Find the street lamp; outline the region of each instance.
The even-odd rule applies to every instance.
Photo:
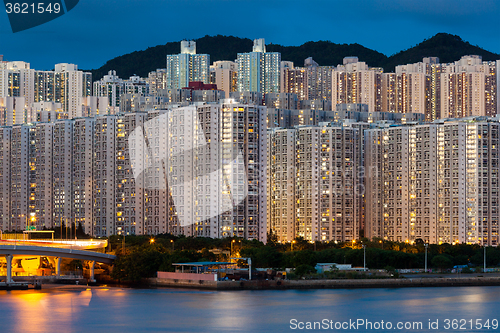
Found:
[[[170,241],[172,244],[172,251],[174,251],[174,241],[172,238]]]
[[[155,241],[155,239],[153,238],[150,239],[150,244],[153,244]]]
[[[366,245],[363,244],[362,247],[363,247],[364,255],[364,271],[366,271]]]
[[[484,244],[484,266],[483,273],[487,272],[486,271],[486,244]]]
[[[293,244],[297,243],[296,242],[296,240],[292,240],[291,245],[291,250],[293,253]]]
[[[425,271],[427,274],[427,253],[428,245],[430,244],[426,243],[424,244],[425,250]]]

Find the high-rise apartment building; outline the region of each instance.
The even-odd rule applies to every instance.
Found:
[[[0,98],[11,97],[23,97],[26,107],[30,106],[34,101],[34,92],[33,88],[34,84],[35,71],[30,68],[30,64],[22,61],[16,61],[12,62],[4,62],[0,63]]]
[[[217,89],[221,90],[225,92],[225,96],[229,96],[231,92],[237,91],[237,64],[232,61],[219,61],[215,62],[210,67],[211,71],[215,74],[215,84],[217,85]]]
[[[483,62],[480,56],[464,56],[459,60],[452,63],[439,63],[439,58],[424,58],[422,62],[397,66],[395,74],[390,73],[384,74],[384,86],[387,92],[384,96],[384,100],[388,103],[386,111],[395,112],[424,112],[428,121],[444,118],[457,118],[473,116],[493,116],[497,114],[498,106],[498,62]]]
[[[54,165],[53,161],[54,157],[54,123],[37,123],[35,129],[35,143],[36,165],[35,209],[35,221],[34,225],[38,228],[50,228],[54,226],[53,220],[54,218],[54,181],[53,177],[54,173],[53,169]],[[57,157],[57,164],[61,159]],[[57,151],[57,156],[60,151]],[[68,157],[66,154],[64,158]]]
[[[166,88],[166,69],[158,69],[155,71],[153,71],[148,74],[147,82],[149,86],[149,94],[155,96],[161,90]]]
[[[82,117],[82,99],[92,95],[92,78],[91,73],[79,71],[77,65],[73,64],[61,63],[55,65],[54,71],[35,71],[34,86],[34,102],[52,102],[61,103],[63,111],[67,113],[69,118]]]
[[[125,86],[123,80],[116,75],[116,71],[109,71],[103,78],[93,83],[93,92],[94,96],[101,97],[107,97],[109,102],[109,106],[116,107],[120,107],[120,97],[125,91]]]
[[[268,182],[269,193],[268,200],[268,229],[281,241],[290,241],[298,236],[310,241],[350,241],[359,237],[360,211],[363,207],[361,202],[363,193],[362,181],[359,177],[360,139],[359,130],[345,123],[328,126],[301,126],[290,129],[268,130]]]
[[[115,175],[116,165],[116,148],[117,120],[118,116],[114,115],[108,116],[100,116],[95,119],[93,150],[93,175],[92,179],[93,187],[93,230],[94,236],[103,236],[117,234],[119,233],[115,226],[116,212],[116,179]]]
[[[73,217],[76,225],[81,224],[87,234],[94,236],[93,219],[94,191],[92,179],[93,179],[94,138],[95,132],[95,118],[77,118],[73,120],[73,133],[72,141],[73,147],[72,151],[73,169],[73,184],[72,188],[73,204]]]
[[[317,66],[319,65],[310,58],[310,62],[307,58],[305,62],[305,67],[307,70],[307,100],[322,100],[326,99],[331,100],[333,91],[333,73],[336,67],[332,66]]]
[[[238,53],[236,62],[238,67],[237,91],[241,92],[250,91],[248,92],[274,93],[280,93],[280,76],[281,54],[277,52],[266,52],[265,43],[264,39],[254,39],[253,51],[248,53]]]
[[[2,126],[0,129],[0,227],[4,230],[10,230],[11,228],[11,153],[12,131],[12,127]]]
[[[26,103],[26,97],[0,97],[0,126],[11,126],[17,124],[31,123],[31,122],[35,121],[34,113],[32,109]]]
[[[289,62],[282,62],[281,77],[281,90],[285,93],[295,93],[298,97],[299,101],[312,100],[331,100],[332,96],[332,73],[336,68],[333,66],[319,66],[311,57],[304,60],[304,67],[295,67],[286,64]]]
[[[370,112],[382,111],[383,100],[382,91],[382,68],[370,68],[363,62],[359,62],[358,57],[348,57],[344,59],[342,67],[339,65],[332,73],[332,104],[355,103],[367,104]]]
[[[181,53],[176,55],[167,55],[166,62],[166,80],[165,89],[181,89],[189,86],[189,82],[201,81],[206,84],[208,84],[210,80],[209,70],[210,62],[210,56],[207,54],[196,54],[196,42],[192,41],[181,41]]]
[[[159,69],[157,72],[150,72],[148,79],[143,79],[136,75],[131,76],[128,80],[121,79],[116,75],[116,71],[112,70],[101,79],[93,83],[93,87],[94,96],[98,98],[106,98],[109,103],[110,114],[117,114],[120,110],[124,111],[120,104],[122,95],[131,94],[139,96],[147,96],[150,94],[149,87],[150,87],[149,82],[151,82],[155,85],[154,89],[156,94],[158,87],[164,86],[164,82],[160,81],[165,78],[163,74]],[[99,113],[103,115],[108,113]],[[101,109],[105,109],[102,106]]]
[[[53,131],[53,144],[52,148],[54,153],[53,158],[53,177],[52,181],[53,185],[54,219],[54,225],[61,226],[61,221],[66,225],[71,225],[75,222],[73,212],[73,149],[73,120],[62,120],[55,123]]]
[[[267,203],[267,225],[269,232],[276,236],[278,241],[285,242],[293,240],[296,236],[296,203],[295,190],[296,172],[295,168],[296,156],[295,144],[296,140],[296,129],[277,129],[267,131],[267,143],[268,147],[267,152],[267,189],[268,196]]]
[[[115,203],[116,219],[114,225],[118,234],[144,234],[145,206],[145,202],[149,200],[144,191],[144,186],[142,178],[135,179],[134,175],[132,161],[130,157],[130,152],[141,149],[139,147],[131,148],[130,135],[136,128],[143,127],[148,115],[142,112],[138,112],[121,115],[116,119],[116,137],[114,138],[115,156],[114,170],[108,171],[115,174]],[[136,162],[141,163],[141,161]]]
[[[31,112],[31,122],[54,122],[60,119],[68,119],[68,114],[62,110],[62,106],[61,103],[49,102],[38,102],[32,104],[30,112]]]
[[[169,131],[167,117],[169,110],[156,110],[147,113],[148,118],[144,125],[144,131],[143,136],[148,138],[148,145],[143,141],[139,140],[131,141],[129,145],[132,149],[130,153],[130,158],[134,159],[136,168],[138,167],[145,168],[145,164],[149,164],[148,171],[141,177],[136,177],[136,182],[142,183],[144,187],[144,225],[143,229],[145,234],[157,234],[169,232],[173,234],[181,234],[180,226],[178,226],[177,220],[172,217],[176,212],[171,192],[167,186],[166,167],[166,160],[168,152],[167,139]],[[140,153],[145,158],[139,159]],[[145,150],[149,153],[144,154]]]
[[[230,99],[218,104],[202,104],[165,110],[62,120],[1,128],[0,165],[0,216],[3,230],[21,230],[27,226],[46,227],[81,224],[87,233],[96,237],[117,234],[156,234],[168,232],[179,235],[215,237],[235,236],[262,240],[266,240],[266,179],[263,171],[266,157],[266,107],[240,104]],[[148,170],[143,176],[136,170]]]
[[[291,93],[296,94],[299,100],[307,100],[309,95],[308,92],[308,71],[304,68],[282,68],[282,81],[281,85],[282,93]]]
[[[4,228],[7,223],[7,230],[23,230],[28,224],[29,220],[35,212],[35,194],[36,182],[35,173],[36,171],[34,161],[35,163],[34,127],[27,125],[14,125],[11,132],[10,147],[10,198],[3,198],[3,200],[10,200],[10,213],[4,212],[4,216],[8,214],[8,222],[4,224]]]
[[[499,122],[480,118],[466,118],[462,121],[457,120],[412,126],[400,126],[366,130],[365,138],[366,192],[370,194],[366,196],[366,221],[365,234],[367,238],[378,237],[393,241],[412,242],[418,239],[432,243],[460,243],[498,245],[499,219],[499,169],[498,160]]]
[[[232,188],[231,192],[234,202],[240,202],[232,209],[222,214],[221,237],[230,236],[243,237],[247,239],[254,239],[266,242],[267,237],[266,214],[266,176],[263,169],[266,164],[267,153],[266,132],[266,113],[264,107],[238,104],[229,100],[221,104],[221,117],[220,121],[222,148],[222,171]],[[229,163],[231,156],[233,162]]]

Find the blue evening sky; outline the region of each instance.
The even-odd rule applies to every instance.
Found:
[[[23,60],[31,63],[31,67],[37,69],[52,69],[55,63],[63,62],[76,63],[82,69],[98,68],[111,58],[168,42],[220,34],[251,38],[265,38],[267,43],[278,43],[284,45],[299,45],[307,41],[328,40],[337,43],[358,43],[388,55],[413,46],[439,32],[445,32],[461,36],[464,40],[496,53],[500,53],[500,0],[473,1],[469,0],[296,0],[167,0],[162,1],[128,0],[81,0],[75,8],[63,16],[40,26],[14,34],[11,30],[6,13],[0,10],[0,52],[6,60]]]

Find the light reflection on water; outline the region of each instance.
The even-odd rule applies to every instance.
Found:
[[[376,289],[285,291],[246,291],[224,292],[160,289],[142,289],[59,287],[37,291],[0,291],[0,332],[194,332],[275,332],[290,331],[290,319],[295,318],[300,321],[320,321],[325,318],[335,321],[355,320],[359,318],[375,321],[422,321],[425,329],[418,332],[426,332],[428,320],[461,319],[499,319],[500,287]]]

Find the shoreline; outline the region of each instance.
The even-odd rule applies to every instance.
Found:
[[[305,289],[349,289],[372,288],[402,288],[425,287],[453,287],[476,286],[500,286],[500,277],[474,277],[442,278],[438,277],[412,278],[408,277],[397,279],[353,279],[331,280],[264,280],[242,281],[213,281],[191,280],[179,280],[152,278],[144,280],[145,284],[151,287],[184,288],[191,289],[204,289],[220,291],[241,290],[290,290],[294,289],[298,290]]]
[[[43,283],[39,289],[44,290],[78,290],[108,288],[156,289],[156,288],[179,289],[191,289],[217,291],[260,290],[295,290],[328,289],[357,289],[380,288],[410,288],[421,287],[425,288],[440,287],[494,286],[500,286],[500,276],[438,277],[423,277],[419,276],[415,277],[408,276],[404,278],[390,279],[329,279],[307,280],[267,280],[223,281],[181,280],[154,278],[143,279],[141,283],[116,283],[109,281],[101,281],[97,283],[85,284]],[[29,288],[22,288],[25,290]]]

